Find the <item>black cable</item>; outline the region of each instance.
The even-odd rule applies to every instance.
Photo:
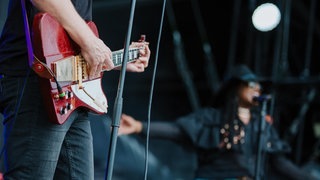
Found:
[[[65,95],[65,93],[64,93],[60,84],[57,80],[55,75],[53,75],[53,77],[55,81],[59,95],[59,97],[64,97]]]
[[[151,111],[152,99],[153,95],[155,78],[156,74],[158,58],[159,49],[161,37],[161,35],[163,24],[164,15],[166,3],[166,0],[164,0],[162,9],[162,13],[161,18],[159,32],[158,38],[155,55],[155,61],[154,68],[151,85],[150,95],[149,100],[148,110],[147,129],[146,136],[146,140],[145,157],[146,155],[145,164],[145,171],[144,178],[145,180],[147,179],[148,165],[148,158],[149,144],[149,140],[150,122]]]

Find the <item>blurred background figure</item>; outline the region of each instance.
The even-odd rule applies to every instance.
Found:
[[[245,65],[239,65],[233,68],[231,74],[222,85],[219,91],[212,102],[212,106],[198,110],[178,119],[173,122],[152,122],[150,129],[150,136],[154,137],[170,139],[192,147],[197,155],[197,167],[195,171],[195,179],[217,179],[240,178],[247,178],[270,179],[274,178],[307,179],[315,179],[309,173],[305,172],[285,157],[292,150],[288,144],[280,139],[276,130],[272,125],[273,121],[271,117],[267,115],[260,117],[264,110],[261,108],[263,103],[267,103],[270,97],[262,96],[261,91],[261,85],[255,74]],[[139,133],[146,134],[146,124],[133,118],[123,113],[119,133],[124,134]]]

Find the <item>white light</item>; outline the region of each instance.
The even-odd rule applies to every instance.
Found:
[[[261,31],[265,31],[263,32],[269,31],[275,28],[279,23],[281,18],[281,14],[279,9],[278,8],[278,7],[271,3],[266,3],[257,7],[253,13],[252,18],[252,22],[255,28]]]

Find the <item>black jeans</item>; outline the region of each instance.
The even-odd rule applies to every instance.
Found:
[[[0,79],[0,110],[4,117],[3,123],[4,125],[5,179],[77,179],[90,180],[94,178],[93,167],[93,150],[91,129],[87,111],[81,110],[75,110],[64,124],[60,125],[51,123],[48,119],[42,99],[38,79],[38,77],[33,76],[28,78],[22,77],[4,77]]]

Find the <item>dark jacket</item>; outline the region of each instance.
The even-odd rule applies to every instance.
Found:
[[[261,118],[257,114],[253,114],[249,124],[245,125],[236,118],[233,122],[225,122],[222,117],[224,111],[213,108],[204,108],[180,118],[173,122],[152,122],[150,128],[150,136],[160,138],[170,139],[192,147],[197,154],[198,160],[198,167],[195,174],[197,178],[217,179],[247,177],[254,177],[256,172],[256,167],[260,168],[259,173],[261,177],[268,177],[268,165],[273,166],[275,162],[279,164],[274,167],[288,176],[293,179],[302,179],[308,176],[284,157],[285,153],[291,152],[288,144],[280,139],[272,124],[266,123],[262,135],[261,144],[260,165],[256,166],[257,160],[257,151],[260,138],[259,133],[260,124],[259,122]],[[229,141],[235,137],[239,140],[234,142]],[[146,133],[145,125],[142,132]]]

